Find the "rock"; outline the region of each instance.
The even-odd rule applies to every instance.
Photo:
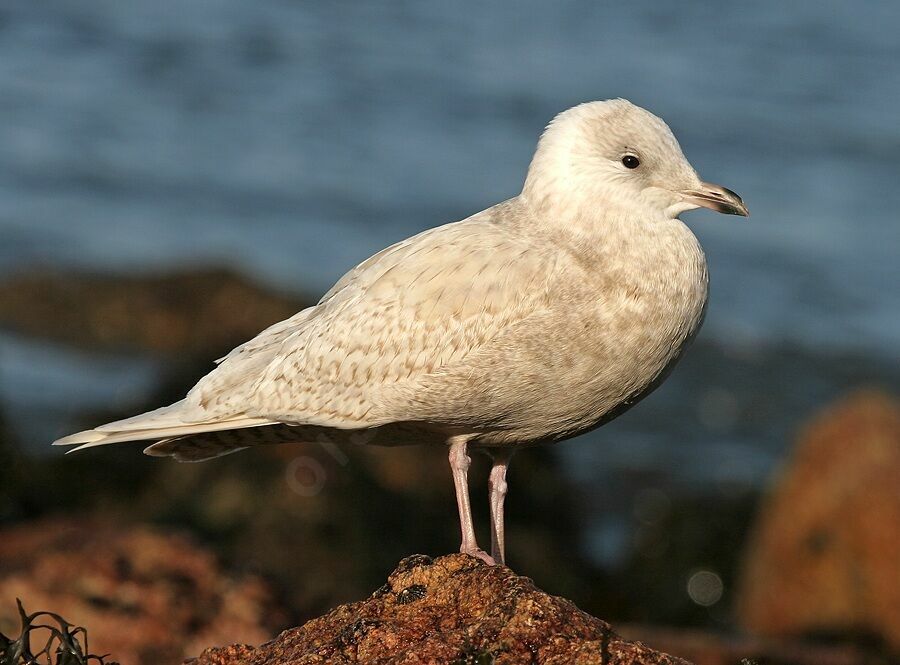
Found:
[[[520,577],[507,568],[489,566],[467,555],[455,554],[433,560],[420,554],[403,560],[381,588],[364,601],[341,606],[323,616],[286,631],[272,641],[255,648],[239,645],[205,650],[198,658],[187,661],[193,665],[292,665],[323,663],[336,665],[356,663],[509,665],[523,663],[599,665],[654,664],[686,665],[686,661],[654,651],[639,643],[627,642],[613,632],[608,624],[584,613],[569,601],[540,592],[528,578]]]
[[[666,628],[657,626],[627,624],[618,626],[619,631],[626,639],[643,641],[652,644],[657,648],[682,655],[698,665],[887,665],[887,661],[852,645],[825,645],[807,641],[739,636],[699,630]]]
[[[843,637],[874,638],[900,654],[900,406],[896,400],[880,392],[860,392],[827,409],[803,431],[792,457],[762,509],[745,561],[737,607],[740,623],[750,632],[762,635],[791,635],[816,634]]]
[[[305,306],[305,299],[279,294],[229,270],[211,268],[163,275],[99,275],[49,271],[35,271],[8,278],[0,283],[0,325],[19,333],[87,349],[128,351],[201,356],[208,361],[255,335],[267,325],[291,316]]]
[[[167,662],[176,662],[210,644],[263,640],[287,623],[285,613],[278,607],[268,586],[256,576],[229,576],[211,554],[184,538],[145,527],[118,527],[91,522],[60,519],[48,519],[0,531],[0,631],[8,635],[18,634],[19,622],[15,601],[19,597],[30,611],[52,611],[87,629],[92,653],[107,653],[122,665],[156,665]]]

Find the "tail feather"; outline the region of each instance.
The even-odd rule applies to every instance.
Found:
[[[172,404],[128,418],[108,423],[94,428],[98,432],[120,432],[182,426],[189,423],[186,411],[186,400],[183,399]]]
[[[69,452],[126,441],[157,440],[143,450],[145,454],[156,457],[171,457],[182,462],[197,462],[212,459],[258,445],[323,441],[335,443],[357,443],[358,430],[344,430],[316,425],[291,425],[261,418],[241,417],[218,421],[202,422],[185,422],[178,419],[177,412],[184,405],[180,402],[167,407],[71,435],[57,440],[53,445],[75,445]]]
[[[170,439],[195,434],[243,428],[253,428],[273,423],[269,419],[238,416],[229,419],[203,422],[192,422],[185,418],[184,400],[171,405],[130,418],[114,422],[64,437],[54,442],[53,445],[77,445],[70,452],[93,447],[128,441],[155,439]]]

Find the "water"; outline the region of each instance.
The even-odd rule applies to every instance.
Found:
[[[431,226],[461,218],[517,193],[539,132],[555,113],[579,101],[624,95],[667,119],[700,175],[739,191],[754,214],[748,222],[701,211],[686,216],[707,249],[714,286],[703,339],[726,348],[798,349],[819,393],[775,363],[747,364],[757,395],[777,383],[783,402],[754,428],[701,426],[704,407],[713,420],[752,393],[726,378],[710,386],[706,365],[683,368],[686,390],[666,387],[601,437],[627,439],[628,444],[609,448],[597,473],[608,480],[624,469],[665,467],[684,479],[716,477],[696,470],[727,468],[761,479],[777,460],[800,409],[844,387],[822,358],[853,356],[896,377],[900,344],[900,123],[900,2],[757,2],[616,3],[523,1],[498,5],[428,1],[383,3],[256,1],[8,0],[0,8],[0,272],[40,263],[125,271],[200,263],[228,263],[281,287],[321,292],[351,266],[389,243]],[[29,363],[52,365],[52,376],[106,377],[127,392],[145,384],[148,369],[139,362],[127,379],[116,365],[37,353],[28,341],[3,342],[4,393],[29,414],[53,408]],[[672,447],[671,428],[681,421],[683,446]],[[590,438],[572,444],[572,460],[588,449]]]
[[[0,16],[0,265],[8,268],[37,261],[119,269],[224,259],[279,284],[324,289],[349,266],[395,239],[465,215],[517,193],[539,130],[554,113],[581,100],[625,95],[668,119],[698,171],[741,192],[754,214],[749,223],[702,213],[689,215],[710,256],[715,287],[707,332],[895,350],[900,342],[900,291],[898,287],[900,132],[895,113],[900,104],[900,6],[895,3],[680,3],[677,8],[639,2],[611,8],[592,2],[519,2],[491,8],[478,3],[141,2],[137,0],[4,3]]]

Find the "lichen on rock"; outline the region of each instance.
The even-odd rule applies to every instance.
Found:
[[[145,526],[115,525],[86,520],[58,518],[41,520],[0,530],[0,632],[15,636],[22,621],[14,599],[21,598],[31,610],[53,611],[89,631],[91,650],[124,665],[161,665],[174,662],[211,644],[223,644],[234,640],[261,641],[288,622],[268,583],[253,575],[236,575],[225,569],[213,554],[186,537]]]
[[[895,654],[900,654],[900,453],[900,402],[885,393],[869,390],[849,396],[824,411],[803,432],[791,458],[763,506],[747,555],[737,607],[739,621],[748,632],[777,637],[821,635],[881,643]]]
[[[529,580],[502,566],[490,566],[465,554],[452,554],[434,560],[420,554],[402,560],[385,584],[366,600],[341,606],[299,627],[286,630],[275,639],[256,648],[239,645],[207,649],[197,658],[185,662],[194,665],[292,665],[376,663],[409,664],[424,663],[462,665],[537,663],[549,665],[687,665],[686,661],[655,651],[639,643],[624,641],[603,621],[586,614],[569,601],[543,593]]]

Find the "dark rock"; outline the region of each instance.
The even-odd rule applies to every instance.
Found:
[[[900,654],[900,403],[883,393],[871,391],[857,394],[827,409],[804,430],[791,459],[764,504],[746,559],[737,608],[740,621],[747,630],[762,635],[815,635],[878,641]]]
[[[803,640],[750,637],[686,629],[677,629],[655,626],[626,624],[618,626],[619,632],[627,639],[647,642],[662,650],[679,654],[698,665],[886,665],[889,661],[885,658],[851,645],[827,645]]]
[[[522,663],[602,665],[686,665],[686,661],[654,651],[639,643],[627,642],[614,633],[608,624],[586,614],[569,601],[543,593],[528,578],[520,577],[507,568],[489,566],[467,555],[455,554],[411,565],[408,558],[388,578],[389,593],[374,595],[364,601],[341,606],[325,615],[282,633],[274,640],[251,650],[244,646],[208,649],[190,663],[194,665],[292,665],[369,663],[374,664],[515,664]],[[416,602],[402,602],[401,597],[411,589],[420,589]]]
[[[41,339],[47,339],[84,349],[129,351],[202,356],[207,360],[254,336],[265,326],[293,315],[309,303],[301,298],[279,294],[229,270],[212,268],[204,270],[140,276],[126,275],[117,276],[45,271],[36,271],[11,277],[0,282],[0,326]]]
[[[144,527],[122,527],[94,522],[57,519],[40,521],[0,531],[0,633],[15,634],[19,619],[14,599],[19,598],[32,610],[52,611],[89,630],[91,651],[108,654],[121,665],[155,665],[179,660],[211,644],[224,644],[236,640],[260,642],[288,622],[267,584],[256,576],[229,576],[210,553],[185,538]]]

